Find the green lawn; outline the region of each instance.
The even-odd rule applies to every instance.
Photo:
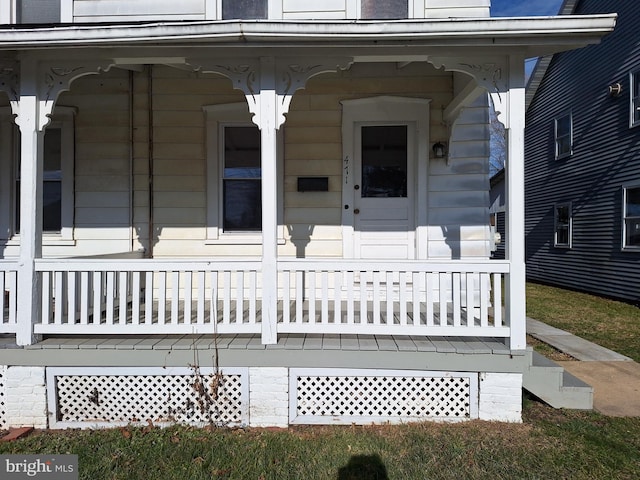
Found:
[[[128,428],[94,431],[39,432],[16,442],[0,444],[0,453],[74,453],[79,455],[80,479],[253,479],[257,480],[316,479],[633,479],[640,478],[640,419],[609,418],[593,413],[555,410],[533,401],[526,401],[524,424],[508,424],[477,421],[454,424],[427,423],[410,425],[362,427],[296,427],[285,430],[198,429],[185,427],[159,428]]]
[[[532,283],[527,283],[527,315],[556,327],[567,331],[634,359],[640,362],[640,308],[628,304],[590,295]]]
[[[317,480],[379,479],[640,479],[640,418],[613,418],[590,412],[556,410],[526,398],[522,424],[474,421],[455,424],[422,423],[413,425],[358,427],[294,427],[287,430],[257,429],[199,429],[186,427],[158,428],[122,428],[94,431],[37,432],[21,440],[0,444],[0,453],[79,454],[80,479],[177,479]],[[528,314],[637,359],[639,355],[640,312],[633,306],[529,283],[528,288]]]

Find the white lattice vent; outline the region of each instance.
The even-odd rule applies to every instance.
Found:
[[[0,368],[0,430],[6,429],[7,425],[6,398],[6,376],[7,366],[2,365]]]
[[[309,370],[292,370],[290,391],[292,395],[291,414],[291,423],[365,423],[385,421],[395,422],[422,419],[443,419],[450,420],[478,418],[478,382],[476,373],[417,372],[407,375],[407,371],[337,370],[330,371],[313,369]]]
[[[216,375],[211,369],[115,368],[49,368],[47,372],[47,388],[49,399],[50,423],[56,427],[75,426],[109,426],[133,423],[186,423],[190,424],[243,425],[248,423],[248,369],[226,369]]]

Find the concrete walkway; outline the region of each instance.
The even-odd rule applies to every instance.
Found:
[[[527,318],[527,333],[536,338],[573,357],[579,361],[568,361],[556,362],[570,373],[592,386],[594,390],[594,410],[609,416],[640,416],[640,365],[630,358],[534,319]]]

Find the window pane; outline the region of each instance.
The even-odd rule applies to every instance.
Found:
[[[569,243],[569,231],[568,227],[564,226],[558,228],[556,234],[556,244],[559,245],[568,245]]]
[[[222,5],[222,19],[267,19],[267,0],[223,0]]]
[[[261,213],[261,180],[234,180],[224,180],[224,222],[223,227],[225,231],[260,231],[262,222]]]
[[[62,204],[62,184],[61,129],[50,127],[45,130],[44,142],[43,175],[43,232],[53,233],[57,233],[61,231]],[[20,162],[20,158],[18,155],[17,169],[16,192],[15,232],[20,234],[20,178],[19,174]]]
[[[407,197],[407,126],[402,126],[367,126],[362,128],[362,197]]]
[[[224,132],[224,171],[223,173],[225,178],[261,178],[260,130],[256,127],[247,126],[249,127],[225,127]]]
[[[625,246],[640,246],[640,219],[634,219],[625,221],[626,227],[626,237]]]
[[[366,19],[404,19],[408,17],[408,0],[362,0],[361,14],[361,18]]]
[[[640,217],[640,188],[630,188],[626,190],[627,194],[626,199],[626,217]]]
[[[45,181],[43,185],[43,232],[61,232],[61,201],[62,197],[61,193],[61,182],[57,181]]]
[[[16,3],[16,10],[17,22],[22,24],[35,23],[60,23],[60,13],[61,9],[60,4],[60,0],[18,0]]]
[[[570,130],[571,126],[570,116],[567,115],[558,119],[557,120],[557,136],[559,137],[570,134]]]
[[[570,246],[570,206],[565,204],[566,205],[557,205],[555,209],[555,246]]]
[[[640,122],[640,72],[636,72],[638,73],[633,74],[632,81],[632,103],[631,107],[633,110],[633,120],[634,124]]]

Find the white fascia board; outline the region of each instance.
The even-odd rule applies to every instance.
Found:
[[[20,50],[73,47],[108,47],[225,45],[231,44],[257,46],[281,45],[285,43],[300,45],[346,46],[350,45],[371,46],[404,44],[434,46],[472,45],[485,47],[500,46],[538,46],[547,53],[597,42],[600,38],[613,30],[617,18],[615,14],[545,17],[505,17],[464,19],[384,21],[379,22],[345,21],[336,22],[286,21],[198,21],[183,23],[116,24],[107,26],[79,25],[42,28],[12,26],[0,29],[0,50]]]

